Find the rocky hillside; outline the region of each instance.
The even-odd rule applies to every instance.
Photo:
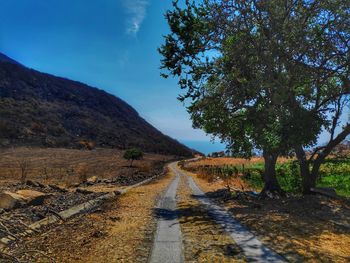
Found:
[[[163,134],[143,119],[139,115],[132,107],[122,100],[102,90],[90,87],[81,83],[39,72],[25,67],[8,57],[0,53],[0,147],[22,146],[65,147],[70,148],[89,147],[100,147],[124,149],[132,147],[138,147],[147,152],[181,155],[187,156],[191,154],[191,150],[173,139]]]

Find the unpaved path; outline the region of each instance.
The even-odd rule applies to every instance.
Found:
[[[188,184],[187,177],[182,176],[179,184],[177,196],[177,207],[183,240],[185,263],[205,263],[209,262],[232,263],[242,263],[247,262],[245,257],[242,251],[239,247],[226,232],[224,228],[213,220],[212,219],[207,212],[206,208],[200,203],[198,199],[193,197],[192,191]]]
[[[188,176],[185,172],[181,170],[177,167],[173,165],[171,167],[175,172],[177,174],[188,178],[189,185],[192,190],[194,195],[206,209],[207,212],[214,221],[218,224],[220,224],[242,250],[245,255],[248,262],[285,262],[285,260],[279,255],[261,243],[249,230],[244,227],[237,221],[225,210],[209,201],[193,180],[192,178]]]
[[[166,192],[164,196],[159,203],[156,209],[156,213],[159,218],[157,226],[157,230],[150,260],[151,263],[180,263],[184,261],[183,256],[182,242],[180,226],[178,221],[178,217],[176,209],[176,195],[177,189],[180,179],[180,175],[176,172],[174,162],[169,167],[175,172],[176,176],[170,185]]]
[[[23,239],[16,249],[18,258],[30,262],[48,262],[48,256],[58,262],[145,262],[149,261],[153,263],[158,262],[240,262],[244,261],[253,262],[283,262],[282,258],[265,246],[252,234],[229,215],[226,211],[210,202],[190,177],[173,163],[169,167],[171,171],[168,175],[157,179],[145,185],[135,188],[126,194],[103,205],[99,210],[87,215],[80,215],[61,224],[54,225],[44,231]],[[186,250],[190,255],[192,251],[197,251],[195,257],[184,258]],[[26,251],[33,251],[31,258],[23,256]],[[184,235],[180,234],[183,228]],[[206,260],[211,259],[215,261]]]

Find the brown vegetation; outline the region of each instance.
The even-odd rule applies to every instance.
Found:
[[[262,157],[254,157],[250,159],[237,158],[225,157],[221,157],[219,158],[202,158],[198,160],[190,162],[188,162],[187,167],[197,167],[207,165],[212,166],[233,165],[246,165],[258,163],[263,163],[264,161]],[[278,158],[278,163],[283,163],[289,161],[290,159],[282,157]]]
[[[93,213],[86,215],[80,215],[62,224],[56,224],[45,229],[46,230],[28,237],[21,239],[18,246],[10,253],[20,259],[32,262],[48,262],[47,256],[59,262],[146,262],[149,256],[153,242],[153,234],[156,228],[156,220],[153,214],[153,209],[162,192],[169,184],[173,177],[169,175],[158,179],[140,187],[135,188],[128,193],[106,203],[99,209]],[[30,253],[27,251],[38,251],[42,253]]]
[[[127,184],[128,179],[142,179],[150,176],[155,169],[162,169],[162,164],[174,157],[154,154],[145,154],[144,159],[136,161],[133,168],[129,168],[129,162],[123,159],[123,151],[110,149],[96,149],[91,151],[87,151],[70,149],[50,148],[46,149],[42,148],[15,148],[11,149],[0,149],[0,182],[5,183],[12,183],[29,179],[47,183],[53,183],[63,185],[84,182],[88,177],[96,176],[101,179],[108,179],[119,178]]]

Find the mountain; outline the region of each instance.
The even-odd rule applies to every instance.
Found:
[[[27,68],[14,60],[0,53],[0,147],[21,146],[64,147],[74,148],[85,147],[90,148],[91,146],[123,149],[138,147],[147,152],[187,156],[191,155],[191,150],[173,139],[163,134],[143,119],[139,115],[132,107],[122,100],[102,90],[88,86],[82,83],[43,73]]]
[[[1,53],[0,54],[0,63],[10,63],[19,65],[21,64],[16,61]]]

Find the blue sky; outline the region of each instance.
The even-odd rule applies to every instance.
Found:
[[[1,15],[0,32],[0,51],[29,67],[45,72],[80,81],[103,89],[123,99],[133,106],[143,117],[163,132],[205,153],[224,149],[223,145],[217,143],[213,145],[208,137],[202,131],[193,129],[187,113],[182,104],[176,99],[180,91],[175,80],[161,78],[159,74],[160,58],[157,49],[163,42],[162,36],[168,32],[168,27],[163,15],[167,9],[171,7],[171,0],[69,0],[0,0]]]
[[[171,0],[28,0],[0,0],[1,19],[0,28],[0,51],[15,59],[23,64],[38,70],[80,81],[105,90],[123,99],[133,106],[143,117],[163,132],[194,148],[205,153],[223,150],[224,146],[219,143],[212,144],[210,138],[201,131],[193,129],[187,113],[183,105],[176,99],[180,91],[175,79],[164,79],[160,77],[160,56],[156,50],[163,42],[162,36],[168,32],[168,27],[163,15],[167,9],[171,8]],[[327,133],[323,131],[318,142],[323,143],[328,137]]]

